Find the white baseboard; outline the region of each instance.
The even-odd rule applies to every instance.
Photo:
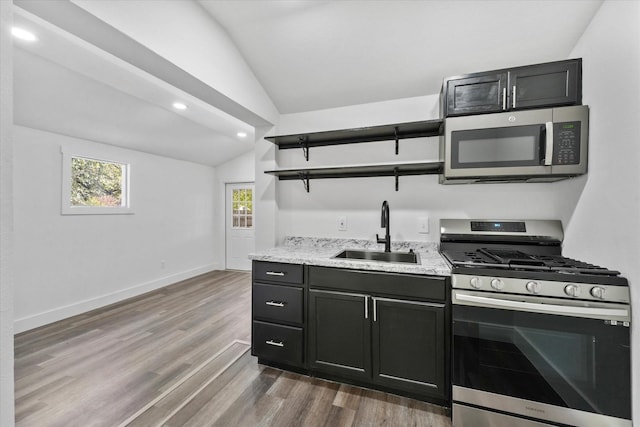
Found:
[[[216,270],[216,264],[210,264],[204,266],[167,276],[104,295],[88,299],[18,319],[14,319],[14,332],[15,334],[48,324],[111,304],[187,279],[205,273]]]

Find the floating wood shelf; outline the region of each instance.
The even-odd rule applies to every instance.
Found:
[[[398,154],[398,140],[403,139],[437,136],[441,134],[443,121],[440,119],[423,121],[357,128],[279,136],[264,137],[265,139],[277,145],[281,149],[303,148],[306,160],[308,160],[310,147],[337,145],[381,141],[396,140],[396,154]]]
[[[437,174],[442,173],[443,167],[443,163],[439,161],[434,161],[430,162],[380,163],[382,164],[356,165],[334,166],[322,167],[281,169],[275,170],[265,171],[265,173],[277,176],[279,180],[288,180],[301,179],[305,185],[305,189],[309,192],[309,179],[343,178],[366,177],[394,176],[396,180],[396,192],[398,189],[398,178],[401,176],[414,175]]]

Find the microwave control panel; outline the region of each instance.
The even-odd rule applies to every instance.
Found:
[[[572,165],[579,164],[580,160],[580,147],[581,137],[580,132],[581,122],[578,121],[574,122],[566,122],[554,123],[553,136],[553,154],[552,165]]]

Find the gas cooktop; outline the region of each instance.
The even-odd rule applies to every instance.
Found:
[[[482,276],[501,283],[501,278],[524,282],[543,281],[547,282],[545,288],[556,286],[552,282],[558,282],[557,287],[566,287],[567,283],[620,286],[628,287],[628,281],[620,276],[620,272],[563,256],[562,252],[563,230],[561,222],[557,220],[489,220],[441,219],[441,228],[440,252],[450,265],[454,276],[459,275],[475,277],[474,284],[482,283]]]
[[[618,276],[620,272],[558,255],[531,254],[521,250],[504,248],[490,248],[482,247],[475,250],[446,250],[441,252],[453,267],[482,267],[528,271],[548,271],[575,274],[593,274],[611,276]]]

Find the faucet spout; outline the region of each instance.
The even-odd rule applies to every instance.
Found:
[[[385,228],[385,238],[383,239],[379,238],[377,233],[376,235],[376,239],[378,243],[384,243],[385,247],[384,252],[391,252],[390,245],[391,245],[390,230],[390,222],[389,205],[386,200],[382,202],[381,215],[381,227]]]

